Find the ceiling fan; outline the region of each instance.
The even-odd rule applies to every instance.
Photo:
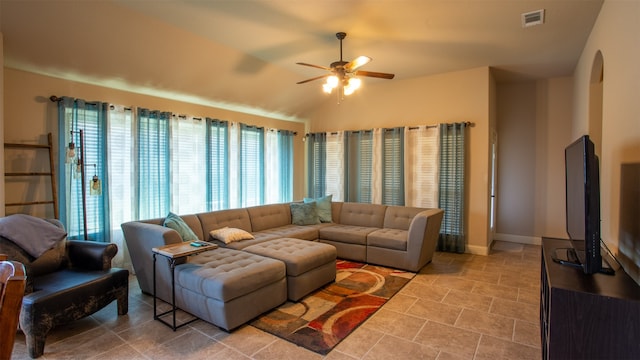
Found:
[[[335,34],[340,43],[340,60],[331,63],[329,67],[299,62],[297,64],[321,69],[329,71],[329,73],[298,82],[297,84],[301,84],[324,78],[328,79],[323,86],[323,90],[327,93],[331,93],[333,89],[338,88],[345,95],[350,95],[360,86],[361,82],[357,76],[373,77],[377,78],[390,79],[394,79],[394,74],[368,71],[359,70],[359,68],[369,63],[372,59],[366,56],[360,56],[349,62],[343,60],[342,41],[347,35],[345,32],[339,32]]]

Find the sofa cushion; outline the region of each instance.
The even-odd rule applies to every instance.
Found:
[[[181,217],[171,212],[170,212],[165,219],[163,223],[164,226],[171,228],[177,231],[180,235],[183,241],[190,241],[199,240],[197,235],[193,231],[186,223]]]
[[[411,223],[413,219],[417,214],[427,209],[421,208],[412,207],[394,206],[388,206],[385,212],[384,221],[384,228],[397,229],[404,230],[408,230]]]
[[[332,195],[326,195],[328,196],[317,198],[304,198],[302,202],[307,203],[316,202],[316,211],[318,215],[320,222],[327,223],[332,223]]]
[[[223,242],[226,244],[236,241],[247,240],[254,239],[254,236],[250,233],[244,230],[236,228],[223,227],[223,228],[218,229],[210,231],[209,233],[212,238]]]
[[[223,246],[230,249],[241,250],[248,246],[279,238],[279,236],[272,235],[259,233],[252,233],[255,239],[241,240],[243,241],[232,242]]]
[[[334,200],[331,204],[332,220],[333,223],[339,223],[343,202],[335,201]]]
[[[272,238],[293,238],[307,240],[318,240],[318,231],[316,227],[321,224],[316,225],[305,226],[297,225],[288,225],[275,228],[269,229],[254,233],[253,232],[254,236],[268,236]]]
[[[319,239],[326,240],[362,245],[366,245],[367,235],[377,230],[377,228],[367,227],[336,224],[337,225],[319,228]]]
[[[175,268],[176,285],[191,291],[196,292],[211,298],[226,302],[247,294],[284,278],[286,274],[284,262],[256,255],[246,252],[223,248],[213,250],[204,252],[190,258],[189,263],[180,265]]]
[[[298,276],[311,270],[336,260],[336,251],[335,247],[322,243],[291,238],[282,238],[251,246],[243,250],[257,255],[264,256],[285,262],[287,276]]]
[[[241,229],[250,232],[252,231],[250,217],[249,219],[249,214],[246,209],[243,208],[239,209],[230,209],[196,214],[201,224],[202,228],[205,234],[211,233],[210,231],[224,227],[235,228]]]
[[[308,203],[290,203],[291,213],[291,223],[297,225],[311,225],[320,223],[316,208],[316,202],[310,202]]]
[[[379,230],[374,231],[367,235],[367,246],[379,247],[403,251],[407,251],[407,246],[408,230],[402,230],[389,228],[377,229]]]
[[[289,204],[274,204],[251,207],[247,208],[247,211],[249,215],[251,226],[251,232],[255,232],[291,224],[291,213]]]
[[[355,203],[351,203],[347,202],[342,204],[339,223],[341,224],[348,225],[366,227],[382,228],[383,226],[385,210],[387,206],[375,204]]]

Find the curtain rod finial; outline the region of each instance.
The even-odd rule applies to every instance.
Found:
[[[58,102],[62,100],[62,98],[60,98],[54,95],[50,96],[49,99],[53,102]]]

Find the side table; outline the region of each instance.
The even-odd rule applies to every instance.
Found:
[[[154,320],[157,320],[170,327],[173,331],[198,319],[197,317],[178,325],[176,323],[176,312],[177,308],[175,298],[175,269],[177,260],[191,255],[195,255],[205,251],[216,249],[218,245],[202,241],[197,241],[198,246],[194,246],[189,242],[173,244],[152,248],[153,256],[153,296]],[[171,278],[172,296],[171,309],[159,314],[157,312],[156,281],[156,265],[157,255],[168,258],[171,271]],[[162,317],[170,313],[172,314],[172,323],[166,322]]]

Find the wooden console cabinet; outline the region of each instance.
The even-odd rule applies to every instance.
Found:
[[[584,274],[581,269],[559,264],[553,261],[552,256],[556,248],[567,248],[571,246],[568,240],[543,238],[542,245],[540,321],[541,321],[542,359],[640,359],[640,286],[621,268],[613,275],[598,274],[588,275]]]

